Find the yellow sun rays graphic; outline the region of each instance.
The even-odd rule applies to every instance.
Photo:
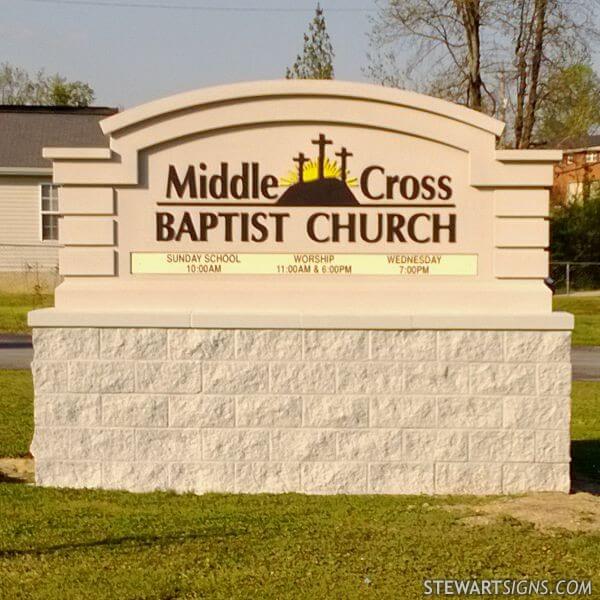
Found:
[[[307,182],[318,180],[318,160],[312,160],[305,163],[303,167],[303,181]],[[337,162],[325,158],[324,165],[324,178],[341,179],[341,169]],[[298,168],[289,171],[287,175],[279,179],[279,185],[286,187],[291,186],[299,182]],[[349,177],[349,171],[347,171],[346,182],[349,187],[357,187],[357,179],[354,177]]]

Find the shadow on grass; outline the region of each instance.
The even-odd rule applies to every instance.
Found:
[[[571,457],[572,455],[571,470],[572,492],[585,492],[600,495],[600,439],[595,440],[573,440],[571,443]]]
[[[140,548],[149,547],[177,545],[187,541],[200,540],[208,540],[212,542],[227,537],[239,537],[241,531],[235,530],[225,531],[221,528],[210,528],[198,533],[163,535],[131,535],[79,543],[77,542],[61,544],[39,548],[0,550],[0,559],[22,556],[39,556],[48,555],[65,551],[68,552],[79,549],[83,550],[97,548],[115,548],[123,545]]]

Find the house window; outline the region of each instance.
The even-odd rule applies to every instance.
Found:
[[[565,161],[567,165],[571,165],[574,164],[574,156],[571,154],[567,154],[565,158]]]
[[[583,191],[583,184],[580,182],[570,182],[567,187],[567,202],[570,204],[576,203],[581,199]]]
[[[58,240],[58,221],[59,217],[58,210],[58,186],[51,184],[41,184],[41,241]]]
[[[586,163],[593,163],[598,162],[599,153],[594,151],[595,152],[587,152],[585,157]]]

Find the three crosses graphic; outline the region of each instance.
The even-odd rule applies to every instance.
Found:
[[[324,177],[326,146],[333,144],[333,140],[327,139],[325,135],[321,133],[317,139],[310,142],[319,147],[318,165],[318,179],[323,179]],[[343,146],[339,152],[335,152],[336,156],[340,157],[341,163],[340,167],[341,171],[341,180],[345,182],[347,174],[347,158],[354,155]],[[304,153],[300,152],[297,157],[292,158],[294,162],[298,163],[298,182],[301,183],[304,181],[304,165],[311,160],[306,157]]]

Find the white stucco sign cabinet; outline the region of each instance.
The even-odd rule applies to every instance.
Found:
[[[496,150],[504,124],[468,109],[414,93],[343,82],[271,81],[204,89],[160,100],[104,119],[101,126],[110,139],[110,149],[50,148],[62,219],[60,268],[65,280],[56,291],[56,307],[33,312],[36,428],[32,450],[39,485],[204,492],[405,493],[509,493],[533,490],[569,490],[570,350],[571,315],[551,312],[551,293],[544,283],[548,268],[548,192],[557,151]]]

